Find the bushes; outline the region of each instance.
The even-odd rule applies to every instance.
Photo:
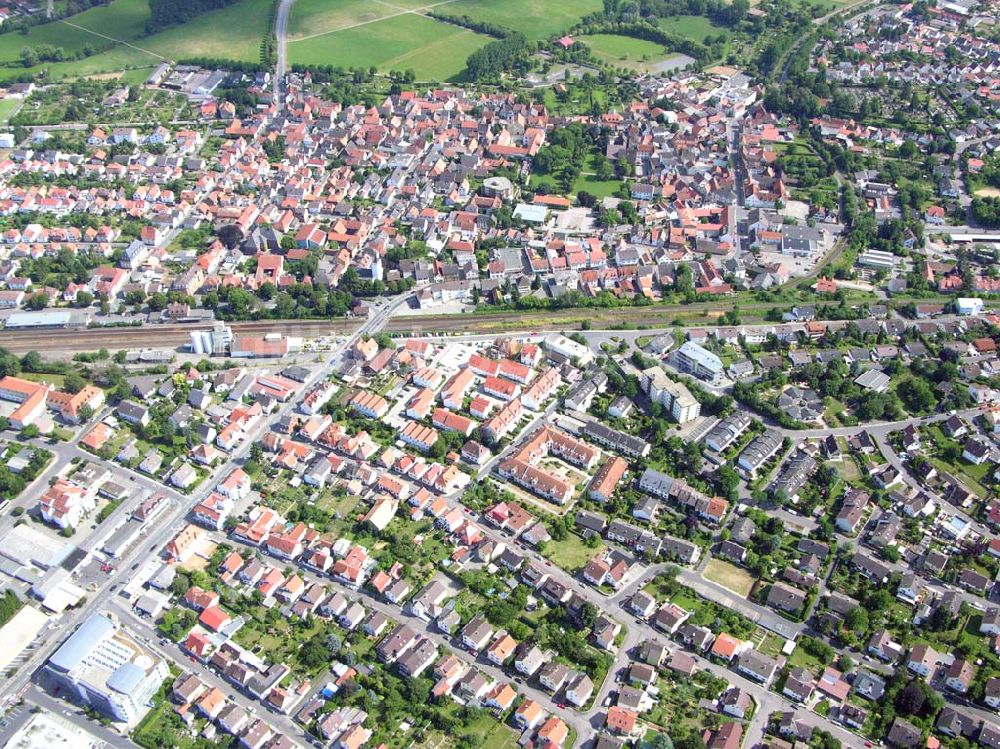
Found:
[[[978,223],[987,227],[995,227],[1000,226],[1000,199],[991,197],[973,197],[971,206],[973,216]]]

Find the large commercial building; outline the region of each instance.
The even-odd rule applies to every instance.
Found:
[[[107,718],[131,725],[138,721],[149,708],[153,697],[169,674],[166,662],[140,645],[106,614],[93,614],[73,633],[50,658],[46,667],[54,678]]]
[[[718,356],[692,341],[686,342],[672,354],[672,363],[679,371],[689,373],[700,379],[710,382],[716,382],[722,378],[724,370],[723,363]]]

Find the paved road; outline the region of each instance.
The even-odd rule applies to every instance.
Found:
[[[6,728],[0,729],[0,746],[6,746],[11,737],[25,724],[29,721],[34,712],[43,711],[48,713],[49,719],[71,730],[79,730],[81,738],[84,732],[90,735],[98,742],[103,742],[103,746],[115,749],[135,749],[135,745],[128,739],[109,727],[105,727],[93,721],[79,708],[51,695],[39,686],[31,685],[24,694],[23,703],[11,709],[4,718],[10,723]],[[76,745],[93,749],[102,749],[101,744],[85,745],[81,742]]]
[[[280,107],[284,107],[284,97],[283,93],[284,79],[287,72],[287,29],[290,12],[294,0],[279,0],[275,21],[276,54],[277,60],[274,78],[274,101]]]
[[[34,654],[14,675],[0,686],[1,704],[9,704],[13,696],[26,687],[59,642],[68,637],[86,617],[103,610],[115,591],[127,584],[132,575],[131,565],[147,556],[152,549],[161,549],[186,522],[185,517],[189,509],[205,498],[233,467],[242,464],[251,447],[275,423],[294,409],[313,384],[328,377],[359,337],[378,331],[398,306],[407,302],[409,295],[404,295],[387,301],[375,310],[368,320],[344,345],[338,355],[332,356],[325,366],[316,370],[303,386],[298,397],[294,398],[277,410],[270,421],[263,421],[229,457],[227,461],[214,470],[193,495],[183,495],[160,484],[155,484],[156,490],[166,494],[171,501],[170,506],[141,544],[137,544],[119,560],[117,568],[81,607],[63,613],[58,626],[46,630],[36,642],[37,648]],[[145,477],[123,467],[115,465],[82,451],[77,444],[79,434],[74,441],[52,446],[57,455],[85,458],[94,462],[106,464],[117,472],[129,474],[136,483],[152,484]],[[2,522],[12,522],[9,512],[3,516]]]

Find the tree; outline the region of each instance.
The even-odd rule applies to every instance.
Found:
[[[326,638],[324,634],[318,633],[304,643],[298,651],[298,661],[309,670],[317,670],[326,666],[329,662],[329,652],[326,646]]]
[[[44,365],[41,355],[36,351],[32,350],[24,354],[21,359],[20,362],[21,369],[27,372],[32,372],[36,373],[41,371]]]
[[[45,309],[49,303],[49,296],[41,291],[30,296],[25,305],[27,309],[34,311]]]
[[[581,608],[579,614],[579,619],[581,624],[584,628],[589,629],[593,626],[596,621],[598,613],[597,607],[587,601]]]
[[[642,749],[674,749],[674,743],[668,734],[664,733],[654,733],[649,739],[642,742],[641,745]]]
[[[235,249],[243,240],[243,234],[239,227],[233,224],[228,224],[223,226],[218,230],[217,235],[218,239],[230,250]]]
[[[599,181],[609,181],[613,179],[615,175],[614,166],[610,160],[605,157],[597,159],[595,175]]]
[[[673,743],[676,749],[706,749],[706,745],[700,734],[695,730],[689,730],[687,733],[675,739]]]
[[[22,429],[21,434],[23,438],[28,439],[33,439],[38,437],[40,433],[40,430],[38,426],[34,424],[29,424]]]
[[[905,715],[921,715],[927,702],[927,697],[924,689],[918,679],[913,679],[898,694],[895,702],[895,706],[898,712]]]
[[[850,630],[860,634],[866,632],[869,626],[869,619],[867,610],[861,606],[857,606],[850,610],[845,617],[845,626]]]
[[[160,311],[164,309],[169,302],[169,300],[166,294],[162,292],[155,292],[149,296],[148,301],[149,309],[153,311]]]
[[[69,372],[64,379],[63,389],[70,393],[79,393],[86,385],[86,381],[78,372]]]

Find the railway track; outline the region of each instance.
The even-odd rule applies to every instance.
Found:
[[[608,329],[623,325],[667,328],[679,318],[686,318],[689,324],[715,317],[737,305],[744,316],[753,317],[773,308],[789,308],[802,302],[761,302],[744,300],[741,304],[727,298],[695,304],[604,309],[574,308],[553,311],[407,315],[391,317],[382,329],[386,332],[413,335],[444,333],[488,333],[558,331],[579,329],[585,322],[595,329]],[[211,329],[205,324],[167,324],[137,327],[28,330],[4,331],[0,336],[0,346],[20,355],[33,349],[43,353],[73,353],[104,348],[110,351],[150,348],[178,348],[189,342],[191,331]],[[233,335],[258,335],[273,333],[309,338],[334,334],[350,334],[364,323],[359,319],[337,319],[333,320],[267,320],[232,323]],[[818,308],[838,303],[812,302]],[[915,303],[938,300],[908,299]],[[880,300],[890,306],[896,306],[892,300]]]

